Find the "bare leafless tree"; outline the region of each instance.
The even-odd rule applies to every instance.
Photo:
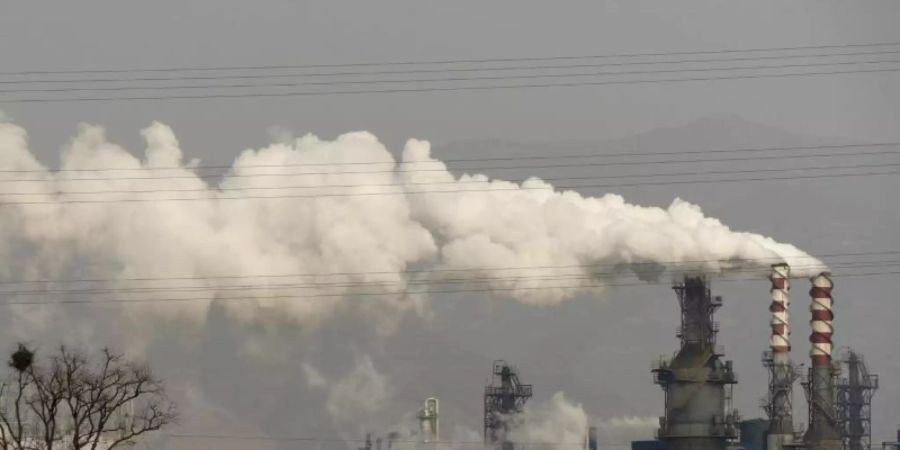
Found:
[[[12,354],[9,364],[12,370],[4,383],[0,384],[0,450],[105,450],[132,446],[140,436],[160,429],[175,422],[178,416],[174,403],[168,399],[162,382],[155,377],[147,366],[129,361],[108,349],[103,349],[93,362],[86,354],[63,347],[44,364],[36,360],[34,353],[20,344],[18,350]]]

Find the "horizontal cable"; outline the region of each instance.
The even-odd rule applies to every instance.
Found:
[[[636,153],[590,153],[539,155],[525,155],[501,157],[455,158],[426,160],[323,162],[287,163],[277,164],[217,165],[136,167],[115,168],[111,167],[77,168],[65,168],[53,170],[53,174],[83,172],[178,170],[221,170],[259,168],[276,168],[318,166],[382,165],[437,164],[467,162],[542,160],[589,159],[597,158],[620,157],[671,156],[676,155],[757,152],[850,149],[855,148],[900,146],[900,141],[889,142],[833,144],[797,146],[757,147],[681,151],[648,151]],[[0,169],[0,173],[48,173],[48,169]],[[89,180],[106,180],[110,178],[94,178]],[[692,160],[688,162],[704,162],[704,160]],[[857,154],[850,152],[846,156],[853,156]],[[477,170],[479,169],[465,168],[461,170]],[[31,181],[29,180],[12,180],[16,181]]]
[[[319,86],[399,84],[437,83],[480,81],[510,81],[519,80],[634,75],[649,75],[691,72],[706,72],[781,69],[851,65],[890,64],[900,63],[900,59],[888,60],[850,61],[794,64],[720,67],[703,68],[662,69],[643,71],[596,72],[582,73],[561,73],[456,77],[376,80],[303,81],[293,82],[191,85],[82,87],[29,88],[0,89],[0,94],[85,92],[109,92],[163,90],[181,90],[202,89],[207,90],[228,89]]]
[[[73,191],[69,190],[49,190],[41,192],[8,192],[0,191],[0,198],[7,196],[76,195],[119,194],[135,193],[139,194],[160,193],[205,192],[296,190],[303,189],[393,187],[452,185],[489,185],[493,182],[500,182],[522,183],[530,179],[530,178],[503,180],[460,180],[425,182],[367,183],[363,184],[316,184],[297,186],[257,186],[235,187],[207,187],[196,189],[141,189]],[[813,171],[826,170],[842,170],[870,168],[900,167],[900,163],[865,164],[836,166],[822,166],[787,168],[712,171],[672,172],[641,174],[585,176],[581,177],[538,177],[543,181],[573,181],[667,177],[713,175],[777,172]]]
[[[258,290],[306,289],[411,286],[455,284],[478,284],[526,281],[582,281],[618,279],[626,275],[653,275],[659,277],[666,273],[673,273],[678,269],[669,267],[662,270],[636,270],[632,268],[625,273],[619,274],[610,273],[594,274],[577,273],[540,275],[530,274],[503,277],[497,276],[454,278],[415,279],[399,281],[375,281],[310,282],[296,283],[228,285],[222,286],[181,286],[61,289],[37,289],[0,291],[0,295],[19,295],[23,296],[44,295],[75,295],[123,293],[129,294],[136,293],[207,292]],[[888,261],[855,261],[829,264],[829,269],[850,269],[876,267],[882,268],[900,265],[900,260]],[[727,269],[713,273],[724,273],[730,276],[737,275],[765,275],[771,273],[771,269],[767,268],[748,267]],[[793,265],[791,270],[820,269],[821,265]]]
[[[111,299],[70,299],[26,301],[0,301],[0,306],[7,305],[48,305],[71,304],[127,304],[195,302],[201,301],[208,302],[239,301],[284,300],[292,300],[347,297],[400,296],[427,294],[455,294],[530,291],[565,289],[580,289],[637,286],[659,285],[659,282],[639,282],[635,283],[613,283],[546,286],[528,286],[508,288],[501,287],[489,288],[439,290],[371,292],[331,293],[307,295],[277,295],[234,297],[183,297],[128,299],[115,298]],[[831,274],[842,278],[900,274],[900,271],[877,272],[842,274]],[[760,278],[718,278],[716,282],[760,281]]]
[[[504,71],[577,69],[647,65],[668,65],[733,62],[742,61],[759,61],[783,59],[794,59],[817,58],[899,54],[900,50],[841,53],[797,54],[728,58],[667,60],[661,61],[634,61],[614,63],[586,64],[562,64],[519,66],[450,68],[351,72],[249,74],[233,75],[155,77],[64,79],[37,80],[31,79],[9,80],[0,80],[0,85],[7,84],[56,84],[138,82],[149,81],[153,82],[168,81],[202,81],[256,79],[274,79],[316,77],[330,77],[376,75],[399,75],[437,73],[462,73]]]
[[[247,70],[299,69],[322,68],[361,67],[451,64],[468,64],[539,61],[589,59],[647,57],[711,54],[723,54],[753,52],[789,51],[821,49],[831,49],[898,46],[900,42],[885,42],[881,43],[861,43],[759,48],[700,50],[658,52],[620,53],[614,54],[550,56],[538,57],[487,58],[479,59],[410,60],[378,62],[367,62],[324,64],[281,65],[250,65],[240,66],[232,65],[185,67],[167,67],[112,69],[43,70],[17,71],[0,72],[1,76],[16,75],[79,74],[94,73],[166,72],[204,71]]]
[[[657,79],[564,82],[559,83],[509,84],[494,84],[474,86],[417,87],[407,88],[372,89],[286,92],[226,93],[217,93],[190,95],[180,94],[152,96],[82,97],[38,98],[22,98],[0,99],[0,104],[35,103],[138,101],[169,100],[235,99],[240,98],[275,98],[344,95],[417,93],[432,92],[452,92],[498,90],[546,88],[577,87],[615,85],[668,83],[726,80],[778,78],[810,76],[822,76],[846,74],[879,73],[898,72],[900,68],[880,68],[878,69],[861,69],[838,71],[740,75],[713,77],[696,77]]]
[[[650,186],[663,186],[672,185],[772,181],[789,181],[830,178],[863,177],[894,175],[900,174],[900,171],[888,171],[886,172],[870,172],[847,174],[809,175],[800,175],[785,177],[736,178],[708,180],[679,180],[675,181],[580,185],[552,186],[518,186],[506,188],[474,189],[418,190],[414,191],[402,190],[386,192],[368,192],[280,195],[254,196],[233,196],[187,197],[105,199],[85,200],[71,199],[59,200],[0,202],[0,207],[4,207],[20,205],[53,205],[72,204],[137,203],[161,202],[198,201],[220,201],[243,200],[356,197],[396,196],[397,195],[406,196],[436,194],[454,194],[500,192],[545,191],[549,190],[555,192],[564,190],[612,188]]]
[[[330,276],[353,276],[395,274],[399,271],[354,271],[332,272],[312,272],[277,274],[234,275],[216,276],[180,277],[152,277],[97,279],[49,279],[6,281],[0,281],[0,285],[39,283],[97,283],[120,282],[213,280],[256,278],[313,277]],[[521,266],[487,266],[472,268],[409,269],[401,271],[408,274],[447,273],[461,273],[475,271],[539,270],[550,269],[562,269],[581,268],[585,269],[606,268],[613,268],[621,264],[634,264],[649,263],[649,261],[631,261],[633,262],[563,265]],[[834,257],[889,255],[895,255],[900,254],[900,250],[826,253],[815,256],[793,256],[792,259],[816,259]],[[748,260],[734,260],[707,259],[703,260],[679,260],[655,261],[654,263],[670,266],[680,264],[690,265],[695,264],[729,262],[752,262]],[[752,261],[767,261],[775,263],[784,261],[784,257],[779,256],[757,258]]]
[[[176,438],[195,439],[252,440],[275,441],[292,441],[342,443],[364,443],[368,442],[375,443],[375,439],[358,439],[331,437],[289,437],[209,434],[196,434],[172,433],[165,436]],[[420,440],[402,439],[382,439],[385,443],[390,442],[395,444],[402,443],[417,443],[426,446],[439,444],[444,445],[461,445],[486,446],[483,441],[442,440],[425,443]],[[553,445],[584,446],[585,442],[547,441],[515,441],[515,446],[548,446]],[[625,444],[608,444],[604,443],[602,447],[630,447]]]
[[[630,166],[709,163],[745,161],[792,160],[815,158],[830,158],[872,156],[900,155],[900,150],[878,150],[876,151],[861,151],[841,153],[819,153],[796,155],[759,155],[739,157],[694,159],[669,159],[645,161],[584,162],[580,163],[498,166],[439,168],[395,168],[388,170],[360,170],[284,172],[280,173],[236,173],[209,175],[196,174],[176,176],[110,177],[84,177],[55,179],[37,178],[3,178],[0,182],[35,182],[68,181],[162,180],[216,178],[222,177],[233,178],[313,176],[324,175],[347,175],[413,173],[441,173],[451,170],[459,172],[476,172],[494,170],[552,169],[563,168]],[[239,166],[234,169],[243,169]]]
[[[302,73],[287,73],[236,75],[193,76],[113,78],[36,80],[32,79],[8,80],[0,80],[0,85],[7,84],[60,84],[101,83],[179,81],[205,81],[255,79],[272,79],[377,75],[401,75],[435,73],[458,73],[512,71],[554,70],[643,65],[674,65],[692,63],[714,63],[744,61],[757,61],[783,59],[836,57],[899,54],[900,50],[865,52],[778,55],[732,58],[694,59],[658,61],[637,61],[614,63],[590,64],[565,64],[520,66],[481,67],[427,69],[353,72]],[[851,64],[854,62],[843,62],[839,64]]]

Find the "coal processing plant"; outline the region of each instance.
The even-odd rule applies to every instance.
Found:
[[[671,358],[662,357],[652,362],[652,379],[663,391],[664,407],[655,439],[630,442],[632,450],[867,450],[873,449],[871,434],[871,404],[879,383],[878,376],[870,373],[861,354],[849,348],[833,350],[834,314],[833,283],[829,273],[820,273],[809,280],[810,344],[809,365],[792,360],[790,310],[791,274],[788,264],[772,265],[769,310],[771,314],[769,346],[763,353],[762,362],[768,373],[767,389],[760,404],[767,417],[744,420],[732,406],[732,387],[739,382],[732,361],[725,359],[724,349],[716,343],[720,328],[714,314],[723,304],[722,298],[713,294],[707,276],[686,276],[673,286],[680,313],[680,323],[676,332],[680,346]],[[516,442],[510,436],[510,430],[519,425],[517,419],[534,393],[532,385],[523,383],[516,368],[503,360],[493,362],[491,382],[483,389],[483,448],[498,450],[533,448],[540,443]],[[440,448],[438,400],[430,397],[418,415],[421,423],[415,448]],[[794,387],[799,384],[805,395],[807,427],[795,420]],[[580,449],[598,450],[596,427],[587,427]],[[900,433],[898,429],[897,441],[876,443],[875,448],[900,450]],[[367,446],[360,450],[371,450],[372,442],[367,439]],[[539,448],[556,448],[551,442]],[[396,447],[389,439],[385,448]],[[377,450],[382,448],[380,438],[376,443]]]

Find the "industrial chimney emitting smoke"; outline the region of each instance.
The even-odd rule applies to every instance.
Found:
[[[677,293],[681,315],[681,323],[678,334],[681,339],[681,348],[672,360],[661,359],[653,367],[655,382],[661,386],[665,393],[665,417],[660,418],[659,439],[665,442],[671,450],[725,450],[737,434],[736,423],[738,419],[736,412],[731,410],[731,388],[737,381],[730,361],[721,361],[722,352],[716,348],[716,336],[719,326],[713,319],[715,310],[722,306],[721,298],[712,296],[705,277],[685,277],[683,282],[672,287]]]
[[[769,372],[768,394],[765,404],[765,409],[769,417],[768,435],[766,444],[768,450],[781,450],[793,443],[792,399],[792,385],[796,378],[796,374],[791,362],[790,353],[791,348],[790,341],[789,307],[790,303],[790,267],[783,263],[773,265],[770,277],[772,302],[770,306],[771,318],[770,349],[764,353],[763,362]]]
[[[812,287],[810,291],[811,301],[810,309],[812,333],[810,337],[811,346],[810,355],[812,365],[805,385],[809,409],[809,426],[804,439],[808,448],[812,450],[841,450],[842,443],[835,403],[835,393],[834,384],[835,370],[832,365],[833,307],[832,289],[833,285],[828,272],[823,272],[811,279]]]

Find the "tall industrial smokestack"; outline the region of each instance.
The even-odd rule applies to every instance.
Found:
[[[832,291],[833,285],[829,272],[823,272],[811,279],[812,287],[810,291],[811,301],[810,309],[812,317],[810,322],[812,327],[810,356],[812,366],[809,371],[808,379],[805,384],[809,406],[809,426],[805,438],[808,448],[815,450],[841,450],[842,444],[835,405],[834,370],[832,365],[833,307]]]
[[[769,370],[769,385],[765,408],[769,416],[767,446],[768,450],[780,450],[793,443],[792,402],[792,386],[796,376],[790,359],[790,333],[789,316],[790,268],[786,263],[773,265],[770,277],[771,285],[771,325],[770,348],[764,355],[763,362]]]
[[[810,337],[811,347],[810,355],[813,368],[830,368],[832,356],[833,315],[833,299],[831,293],[833,286],[829,273],[823,272],[811,279],[812,283],[810,294],[812,298],[810,309],[812,316],[812,333]]]

